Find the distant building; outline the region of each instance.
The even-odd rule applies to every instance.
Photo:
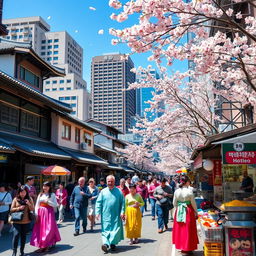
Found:
[[[154,91],[156,90],[152,87],[148,87],[150,88],[140,88],[136,90],[136,113],[138,116],[144,118],[142,117],[146,116],[148,120],[152,121],[160,115],[162,113],[154,112],[150,112],[145,110],[149,108],[150,108],[150,104],[146,102],[152,100]],[[142,72],[136,76],[136,81],[139,82],[144,82],[142,81],[146,78],[146,74],[143,72]],[[159,79],[160,77],[156,70],[155,69],[151,69],[149,72],[154,78]]]
[[[136,96],[134,90],[126,90],[131,83],[135,82],[135,74],[130,71],[134,66],[132,60],[124,54],[113,53],[100,56],[93,57],[91,67],[92,104],[92,115],[94,119],[115,127],[125,133],[132,127],[132,118],[135,114],[136,110]]]
[[[73,110],[72,114],[82,120],[85,120],[91,117],[90,95],[87,90],[87,83],[82,79],[83,65],[83,49],[66,31],[56,32],[50,32],[50,25],[43,19],[39,16],[32,17],[9,19],[3,20],[3,23],[7,26],[8,34],[5,38],[20,42],[26,42],[31,43],[32,47],[42,59],[59,68],[65,69],[66,76],[63,78],[51,78],[44,81],[44,93],[56,99],[63,98],[66,103],[70,103],[73,104]],[[69,97],[76,97],[76,102],[71,102],[65,99]]]

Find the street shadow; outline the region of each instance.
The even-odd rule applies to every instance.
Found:
[[[152,243],[156,242],[158,240],[150,239],[140,239],[139,242],[139,244],[143,244]]]
[[[111,251],[110,249],[109,253],[113,254],[117,254],[130,251],[140,248],[140,246],[136,245],[131,245],[133,246],[127,245],[119,245],[121,246],[117,246],[115,251]]]
[[[53,248],[51,249],[47,252],[40,253],[40,255],[46,255],[50,255],[54,254],[58,252],[63,252],[73,249],[71,248],[75,247],[68,244],[61,244],[57,245]],[[37,252],[30,252],[32,253],[28,253],[25,255],[30,256],[34,256],[39,255]]]

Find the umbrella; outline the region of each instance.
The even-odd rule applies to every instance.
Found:
[[[176,170],[175,172],[178,173],[187,173],[187,169],[184,167],[181,168]]]
[[[46,175],[54,175],[58,176],[58,175],[62,176],[66,175],[70,175],[72,173],[69,170],[63,167],[55,165],[51,166],[50,166],[46,168],[41,171],[41,174]]]

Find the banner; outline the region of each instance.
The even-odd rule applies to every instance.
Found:
[[[256,143],[247,143],[238,142],[234,143],[226,143],[222,144],[222,156],[223,164],[256,164]]]
[[[213,160],[214,165],[213,172],[213,186],[221,186],[222,184],[222,167],[221,160]]]

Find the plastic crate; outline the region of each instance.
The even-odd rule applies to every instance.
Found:
[[[204,256],[223,256],[224,254],[224,247],[223,243],[219,243],[205,242],[204,245]]]
[[[205,227],[201,222],[200,224],[202,233],[202,237],[204,241],[209,242],[223,242],[223,228],[222,226],[218,227]]]

